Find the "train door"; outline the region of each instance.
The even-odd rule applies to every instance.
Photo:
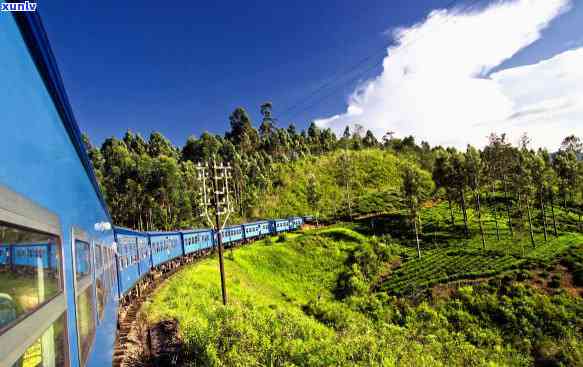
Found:
[[[96,321],[94,278],[93,249],[89,238],[85,232],[74,227],[72,238],[73,267],[75,276],[74,283],[78,341],[79,359],[81,362],[81,366],[85,366],[87,360],[95,337]]]

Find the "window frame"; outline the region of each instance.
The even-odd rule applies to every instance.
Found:
[[[15,192],[5,187],[0,184],[0,222],[19,228],[56,236],[60,247],[60,280],[61,291],[48,299],[29,312],[20,316],[0,334],[0,365],[13,365],[27,350],[33,344],[43,335],[45,331],[67,311],[67,303],[66,274],[64,264],[64,245],[60,222],[57,215]],[[66,366],[70,364],[69,355],[69,342],[68,327],[65,321],[66,362]]]
[[[95,264],[93,263],[94,249],[95,243],[90,238],[85,231],[77,227],[73,226],[71,230],[71,240],[73,273],[74,273],[73,279],[74,289],[75,317],[76,323],[75,328],[77,336],[77,349],[80,366],[86,366],[93,349],[98,325],[97,305],[95,283]],[[90,347],[87,353],[86,359],[83,359],[82,352],[82,343],[79,325],[78,310],[78,298],[91,287],[93,287],[92,292],[93,298],[92,303],[92,313],[94,325],[90,338],[91,338]],[[90,274],[78,280],[76,276],[76,242],[79,241],[89,244],[89,258],[91,263],[90,266]]]

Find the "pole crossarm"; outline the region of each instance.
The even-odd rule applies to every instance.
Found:
[[[233,210],[231,203],[229,194],[230,190],[229,180],[231,179],[231,172],[232,167],[228,164],[218,164],[214,160],[205,166],[198,163],[196,168],[198,173],[198,178],[201,184],[200,188],[201,192],[200,201],[202,212],[201,216],[207,220],[210,226],[214,228],[217,235],[217,242],[219,253],[219,259],[223,304],[227,305],[227,297],[224,267],[222,233]],[[214,224],[212,219],[213,215],[215,219]],[[206,184],[208,180],[211,184]]]

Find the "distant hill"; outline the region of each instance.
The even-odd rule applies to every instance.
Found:
[[[260,201],[255,215],[261,217],[283,217],[300,213],[315,213],[324,218],[343,217],[382,212],[401,206],[401,196],[399,192],[402,180],[401,173],[404,166],[418,166],[405,156],[397,156],[389,151],[378,149],[355,150],[347,151],[340,150],[317,157],[308,157],[294,162],[275,164],[272,185],[264,200]],[[419,169],[424,179],[431,182],[431,176],[429,172]]]

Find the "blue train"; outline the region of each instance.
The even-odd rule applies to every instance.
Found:
[[[217,234],[209,229],[194,229],[169,232],[142,232],[114,226],[98,186],[42,24],[36,13],[3,13],[0,17],[0,49],[2,53],[2,66],[0,70],[0,109],[2,113],[2,150],[0,165],[0,366],[107,366],[112,364],[120,306],[134,294],[156,273],[175,267],[188,260],[206,253],[216,245]],[[301,216],[285,219],[264,220],[227,227],[220,233],[227,247],[259,238],[300,228],[305,220]]]

